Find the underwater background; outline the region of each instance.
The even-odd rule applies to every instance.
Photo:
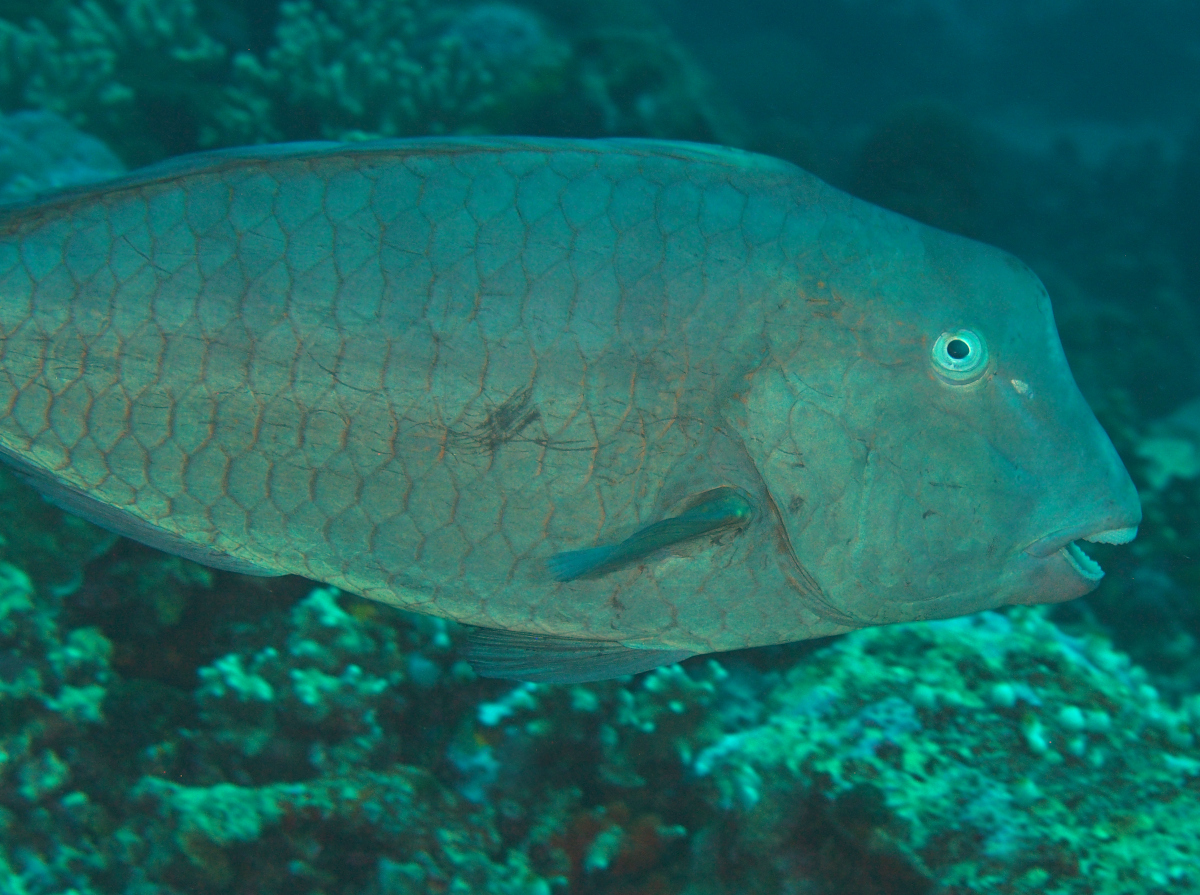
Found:
[[[0,198],[91,180],[184,152],[259,142],[443,134],[629,135],[723,143],[787,158],[849,192],[931,224],[999,245],[1024,258],[1046,282],[1074,375],[1136,480],[1146,514],[1138,540],[1125,547],[1088,546],[1108,573],[1098,591],[1071,603],[860,631],[840,638],[699,658],[637,677],[568,687],[479,680],[460,657],[461,630],[295,578],[261,579],[218,572],[116,537],[56,509],[0,468],[0,895],[232,893],[575,893],[623,895],[1200,892],[1200,8],[1184,0],[535,0],[481,3],[404,0],[0,0]]]

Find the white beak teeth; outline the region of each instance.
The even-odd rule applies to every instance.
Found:
[[[1133,540],[1136,536],[1138,529],[1137,525],[1129,528],[1114,529],[1101,532],[1085,537],[1084,540],[1095,543],[1116,544],[1124,544]]]
[[[1104,577],[1104,572],[1098,563],[1093,560],[1074,542],[1070,542],[1061,552],[1072,566],[1081,576],[1090,581],[1096,581]]]

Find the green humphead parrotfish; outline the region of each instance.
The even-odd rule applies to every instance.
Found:
[[[1008,604],[1068,600],[1094,589],[1103,573],[1075,542],[1127,543],[1141,520],[1138,495],[1119,457],[1071,378],[1042,283],[1014,256],[858,201],[785,162],[736,150],[661,141],[468,138],[258,147],[175,159],[105,184],[48,196],[0,210],[0,455],[54,503],[121,534],[221,569],[260,575],[300,574],[388,604],[472,625],[468,656],[482,675],[569,683],[637,672],[689,656],[830,635],[870,625],[954,616]]]

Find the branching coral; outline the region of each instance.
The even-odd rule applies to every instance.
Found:
[[[244,52],[234,59],[233,95],[244,103],[220,111],[220,132],[202,136],[202,143],[317,137],[333,138],[467,132],[503,128],[515,105],[536,105],[544,94],[562,90],[564,67],[570,56],[567,46],[551,38],[536,16],[520,7],[497,4],[472,8],[457,15],[420,0],[382,4],[361,0],[287,0],[281,5],[276,44],[261,59]],[[271,111],[264,123],[264,102]]]
[[[614,134],[736,141],[736,131],[714,109],[710,88],[684,50],[659,28],[557,28],[550,18],[515,3],[495,2],[450,6],[425,0],[285,0],[272,9],[270,35],[258,48],[244,26],[233,26],[221,0],[89,0],[78,4],[57,0],[46,9],[27,8],[23,20],[0,20],[0,109],[49,108],[109,142],[126,161],[134,164],[199,148],[296,139],[361,139],[378,136],[496,132]],[[572,4],[546,8],[570,22]]]
[[[112,144],[130,162],[142,162],[165,151],[182,151],[195,136],[187,132],[204,119],[206,106],[220,103],[220,79],[227,63],[227,49],[202,28],[196,4],[190,0],[86,0],[80,4],[58,0],[22,22],[0,20],[0,107],[7,109],[36,108],[54,111]],[[157,138],[157,145],[145,141],[150,134]],[[169,107],[175,114],[162,115]]]

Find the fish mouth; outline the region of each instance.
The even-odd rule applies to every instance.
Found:
[[[1043,537],[1026,548],[1025,552],[1035,557],[1044,558],[1059,552],[1078,574],[1087,581],[1098,581],[1104,576],[1104,571],[1097,562],[1087,555],[1077,542],[1081,540],[1093,543],[1118,544],[1128,543],[1136,537],[1138,525],[1095,530],[1094,526],[1062,530]]]

